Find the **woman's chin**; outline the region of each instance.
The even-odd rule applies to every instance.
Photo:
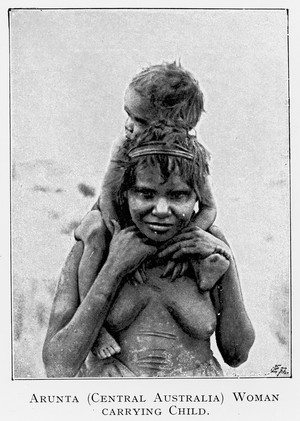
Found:
[[[167,241],[174,237],[174,236],[176,233],[173,229],[165,230],[166,231],[153,230],[148,228],[144,233],[147,237],[150,240],[156,243],[162,243]]]

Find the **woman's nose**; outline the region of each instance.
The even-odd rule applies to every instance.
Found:
[[[168,201],[164,198],[159,198],[156,202],[153,208],[152,213],[154,215],[160,218],[164,218],[170,215],[171,214],[171,210]]]
[[[130,132],[132,133],[134,128],[133,120],[129,117],[126,120],[125,125],[125,129]]]

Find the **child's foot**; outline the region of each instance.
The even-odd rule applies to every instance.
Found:
[[[199,280],[199,288],[203,291],[210,290],[221,277],[227,270],[230,264],[229,260],[225,256],[221,254],[215,253],[200,261],[199,264],[199,274],[198,272]]]
[[[106,329],[102,328],[95,344],[93,348],[93,353],[97,355],[99,359],[105,359],[110,357],[120,352],[121,350],[120,346],[118,344],[115,340],[108,332]]]

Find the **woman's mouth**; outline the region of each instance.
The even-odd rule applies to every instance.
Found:
[[[153,231],[162,233],[167,231],[174,225],[170,224],[162,223],[152,222],[147,222],[148,227]]]

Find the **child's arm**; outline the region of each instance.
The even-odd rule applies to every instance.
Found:
[[[216,202],[213,191],[212,186],[211,176],[207,175],[205,179],[201,193],[201,202],[199,211],[196,215],[193,224],[206,231],[211,227],[214,222],[216,218],[217,213],[217,209]]]
[[[195,215],[194,219],[190,222],[190,226],[195,226],[200,228],[206,231],[211,227],[215,220],[217,213],[217,209],[212,187],[211,176],[207,175],[205,179],[201,192],[199,192],[201,201],[199,212]],[[166,277],[171,275],[172,281],[181,276],[185,273],[188,268],[188,262],[178,262],[171,260],[169,260],[168,264],[163,276]],[[196,274],[199,268],[195,265],[193,260],[190,261],[193,266]]]
[[[121,174],[122,169],[119,166],[115,161],[119,158],[119,151],[120,147],[125,140],[124,136],[120,136],[114,143],[112,149],[109,164],[104,175],[99,199],[97,204],[100,209],[102,217],[108,229],[112,233],[114,228],[111,223],[112,220],[119,222],[119,216],[117,211],[117,207],[115,193],[119,186]]]

